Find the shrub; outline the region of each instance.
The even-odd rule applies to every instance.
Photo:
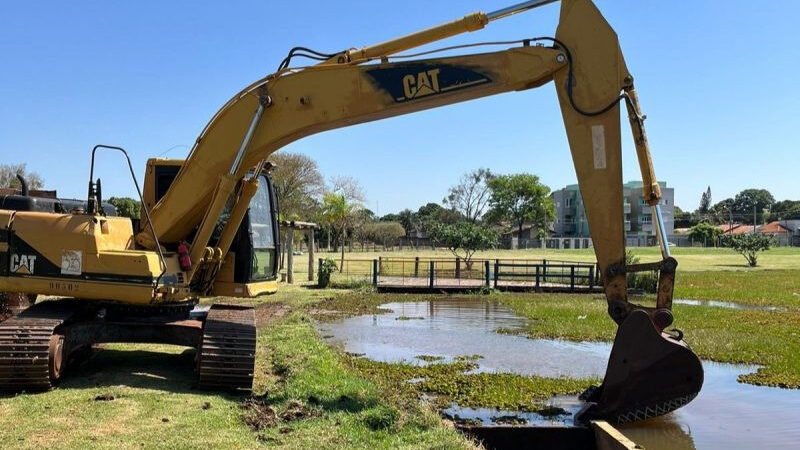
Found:
[[[318,286],[322,288],[327,288],[330,284],[331,274],[338,270],[335,260],[331,258],[325,258],[319,268],[318,279]]]
[[[772,236],[757,233],[749,233],[751,234],[727,235],[723,238],[723,245],[731,248],[745,257],[750,267],[757,267],[758,252],[769,250],[773,242]]]

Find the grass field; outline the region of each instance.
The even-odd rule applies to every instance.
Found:
[[[715,271],[791,270],[800,270],[800,247],[776,247],[759,255],[759,267],[749,268],[743,256],[727,248],[696,248],[672,247],[671,252],[679,263],[678,272]],[[583,262],[595,262],[596,258],[593,249],[570,250],[530,249],[528,250],[495,250],[476,253],[474,257],[480,259],[547,259]],[[356,252],[345,254],[345,258],[370,259],[385,257],[421,258],[434,257],[451,258],[452,254],[446,250],[421,249],[420,251]],[[656,247],[635,247],[630,249],[633,253],[641,258],[641,262],[659,261],[661,257],[660,250]],[[307,260],[305,255],[294,257],[296,272],[307,273]],[[316,257],[330,257],[338,260],[338,254],[333,253],[319,252]]]
[[[266,307],[288,300],[295,312],[260,327],[254,397],[243,404],[243,397],[192,390],[194,351],[178,347],[155,345],[108,345],[97,351],[89,362],[73,371],[57,389],[44,393],[0,397],[0,440],[5,448],[253,448],[258,447],[304,449],[322,446],[333,449],[412,448],[471,448],[472,444],[452,429],[445,427],[433,410],[415,401],[398,401],[398,394],[383,389],[350,365],[349,357],[325,345],[319,338],[305,309],[316,302],[337,294],[330,291],[289,288],[277,296],[263,298]]]

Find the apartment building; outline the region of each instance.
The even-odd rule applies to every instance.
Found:
[[[574,184],[553,192],[551,196],[554,200],[556,215],[553,227],[552,246],[559,248],[586,248],[591,242],[588,223],[578,185]],[[658,244],[652,217],[651,207],[645,203],[643,194],[641,181],[633,181],[624,184],[623,195],[623,206],[624,222],[627,246],[645,246]],[[674,230],[674,189],[667,186],[667,182],[659,182],[662,192],[662,210],[667,236],[672,235]]]

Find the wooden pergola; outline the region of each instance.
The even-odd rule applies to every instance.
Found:
[[[308,281],[314,281],[314,276],[315,268],[314,261],[315,237],[314,233],[319,227],[316,223],[297,221],[290,221],[282,220],[278,222],[282,229],[286,230],[286,256],[287,254],[286,265],[287,271],[286,279],[287,283],[292,284],[294,280],[293,265],[293,257],[294,247],[293,236],[295,231],[302,231],[306,233],[308,244]]]

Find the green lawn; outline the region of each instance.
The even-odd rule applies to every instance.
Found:
[[[676,298],[731,301],[755,305],[800,308],[800,270],[778,270],[768,269],[766,270],[717,271],[681,272],[677,274],[674,294]]]
[[[5,448],[253,448],[260,447],[296,449],[319,447],[338,449],[363,448],[472,448],[472,444],[452,429],[445,427],[433,410],[415,401],[397,402],[399,393],[386,390],[351,366],[349,357],[326,346],[318,336],[305,310],[320,300],[334,296],[341,292],[291,287],[278,294],[258,299],[258,303],[286,303],[295,312],[260,328],[254,398],[243,405],[242,397],[192,390],[194,350],[158,345],[106,345],[85,364],[72,371],[58,388],[46,393],[0,396],[0,440]],[[95,400],[110,395],[114,400]]]
[[[759,267],[751,270],[742,256],[727,248],[703,248],[671,247],[671,253],[679,262],[678,270],[690,272],[699,271],[724,271],[743,270],[747,271],[768,269],[783,270],[800,270],[800,247],[777,247],[762,253],[759,259]],[[597,260],[592,249],[568,250],[531,249],[529,250],[495,250],[476,253],[474,257],[480,259],[547,259],[583,262],[593,262]],[[372,259],[382,257],[422,258],[433,257],[448,258],[453,256],[448,250],[422,249],[418,251],[354,252],[345,254],[345,258]],[[641,262],[658,261],[661,257],[659,247],[632,247],[631,251],[641,258]],[[307,273],[307,256],[295,256],[295,268],[297,272]],[[321,252],[316,254],[317,257],[330,257],[338,260],[338,254]]]

